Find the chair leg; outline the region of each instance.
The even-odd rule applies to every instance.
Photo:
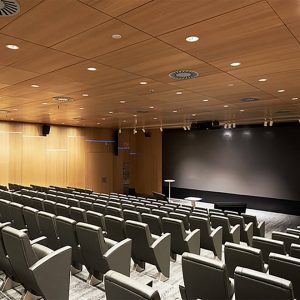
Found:
[[[172,262],[176,262],[176,256],[177,258],[176,253],[171,252],[170,257],[172,258],[170,258]]]
[[[157,277],[158,280],[162,282],[164,282],[168,280],[169,278],[165,276],[160,272],[158,272]]]
[[[37,296],[33,294],[28,291],[27,290],[23,296],[22,296],[21,300],[34,300],[41,299],[41,297],[39,296]]]
[[[89,274],[87,281],[88,284],[94,286],[102,282],[102,280],[100,280],[94,277],[93,275]]]
[[[76,268],[72,266],[71,267],[71,275],[74,275],[82,271],[82,270]]]
[[[136,271],[139,272],[143,272],[145,269],[145,262],[137,262],[136,265]]]
[[[15,287],[19,286],[21,284],[14,281],[8,277],[6,275],[6,277],[3,282],[1,286],[0,291],[4,292]]]

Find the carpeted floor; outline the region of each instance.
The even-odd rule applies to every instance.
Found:
[[[164,282],[161,282],[156,279],[157,272],[156,268],[146,263],[146,269],[141,273],[134,271],[131,272],[131,278],[135,279],[141,282],[145,282],[152,278],[153,282],[153,288],[158,290],[162,299],[170,300],[181,299],[178,287],[183,282],[181,268],[181,258],[179,255],[175,263],[171,262],[171,275],[168,281]],[[256,215],[259,221],[264,220],[266,223],[266,237],[271,237],[271,231],[284,231],[288,228],[294,228],[300,225],[300,216],[288,215],[270,212],[247,209],[247,213]],[[83,272],[71,277],[70,296],[70,300],[92,300],[105,299],[104,284],[102,283],[95,287],[89,286],[85,281],[88,275],[86,269]],[[20,299],[24,289],[20,286],[4,293],[0,294],[0,300],[5,299]],[[212,258],[214,257],[212,253],[201,248],[201,255]],[[203,207],[213,208],[213,204],[200,202],[196,205]],[[180,201],[184,204],[184,200],[173,199],[174,203]],[[4,275],[0,275],[0,279],[2,282]]]

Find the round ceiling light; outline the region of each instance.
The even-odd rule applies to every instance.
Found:
[[[169,72],[169,77],[180,80],[187,79],[191,79],[195,78],[199,76],[199,73],[195,71],[189,70],[177,70],[170,73]]]
[[[191,43],[194,42],[198,41],[199,39],[199,37],[195,36],[190,36],[186,38],[186,41]]]
[[[13,44],[10,44],[6,45],[6,48],[13,50],[18,50],[19,48],[19,46]]]
[[[0,16],[12,16],[18,14],[20,11],[20,7],[16,0],[0,0]]]
[[[57,96],[53,97],[53,100],[57,102],[62,104],[67,103],[73,102],[74,100],[74,98],[66,96]]]
[[[118,40],[116,39],[120,39],[123,37],[119,34],[113,34],[112,37],[113,39]]]

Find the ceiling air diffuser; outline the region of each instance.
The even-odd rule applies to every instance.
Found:
[[[14,0],[0,0],[0,17],[3,16],[3,17],[8,16],[13,16],[19,13],[20,11],[20,7],[18,3]]]

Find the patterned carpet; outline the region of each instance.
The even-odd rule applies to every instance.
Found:
[[[156,279],[157,272],[156,268],[146,263],[146,269],[141,274],[133,270],[130,277],[144,283],[150,279],[153,280],[153,287],[159,291],[161,299],[172,300],[181,299],[178,287],[183,282],[181,268],[181,258],[179,255],[175,263],[171,262],[171,275],[168,281],[164,282],[161,282]],[[85,281],[88,275],[86,269],[84,271],[71,277],[70,296],[70,300],[92,300],[105,299],[104,284],[102,283],[94,287],[88,285]],[[288,228],[293,228],[300,225],[300,216],[288,215],[270,212],[247,209],[247,213],[256,215],[259,221],[264,220],[266,223],[266,237],[271,237],[271,231],[284,231]],[[21,286],[3,293],[0,293],[0,300],[9,299],[20,299],[24,290]],[[201,255],[212,258],[214,257],[212,252],[201,249]],[[214,204],[204,203],[197,204],[202,207],[212,208]],[[174,203],[180,201],[183,203],[186,201],[173,199]],[[2,282],[4,275],[0,275],[0,279]]]

